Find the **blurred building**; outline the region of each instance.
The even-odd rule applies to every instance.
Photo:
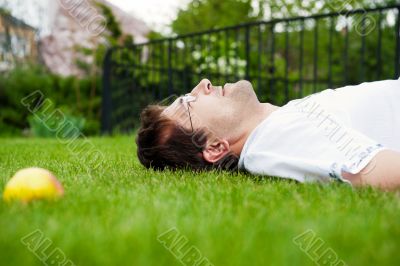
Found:
[[[22,21],[14,17],[4,10],[0,8],[0,72],[8,70],[14,67],[16,63],[25,63],[29,61],[36,61],[38,57],[38,48],[36,40],[36,29],[28,25]]]
[[[81,46],[88,48],[96,47],[99,42],[105,42],[100,33],[104,27],[101,13],[92,0],[78,0],[76,1],[49,1],[50,19],[50,35],[43,37],[41,41],[40,49],[41,57],[48,68],[55,73],[66,76],[71,75],[75,75],[79,76],[83,74],[81,69],[77,67],[76,60],[85,61],[90,65],[91,56],[85,58],[82,54],[77,52],[76,47]],[[116,19],[120,24],[123,33],[133,36],[135,42],[143,42],[147,40],[146,37],[150,30],[143,21],[137,19],[131,15],[105,0],[96,0],[110,7]]]

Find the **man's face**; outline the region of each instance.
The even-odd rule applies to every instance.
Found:
[[[260,104],[250,82],[244,80],[234,83],[227,83],[222,86],[214,86],[208,79],[204,79],[189,93],[191,101],[186,104],[182,102],[182,97],[179,98],[166,108],[163,113],[170,118],[177,121],[184,129],[191,133],[192,125],[194,130],[204,128],[213,135],[220,138],[229,139],[233,139],[240,136],[246,128],[246,123]],[[191,125],[189,117],[191,117],[192,123]]]

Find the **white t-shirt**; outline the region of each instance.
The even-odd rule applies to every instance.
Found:
[[[316,94],[300,99],[291,101],[271,114],[255,128],[246,141],[239,160],[239,167],[255,174],[294,179],[301,182],[316,181],[330,181],[334,180],[348,182],[342,176],[342,170],[354,174],[362,170],[378,152],[384,149],[391,149],[400,151],[400,79],[374,82],[340,88],[334,90],[328,89]]]

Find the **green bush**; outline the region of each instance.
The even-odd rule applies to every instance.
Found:
[[[50,99],[56,108],[63,107],[69,119],[80,126],[83,134],[88,135],[95,135],[99,133],[100,125],[100,109],[101,105],[100,88],[100,78],[91,79],[87,78],[79,79],[75,77],[62,77],[51,73],[39,66],[25,66],[13,70],[0,76],[0,136],[21,135],[28,129],[31,129],[33,135],[48,136],[32,118],[28,119],[32,115],[26,107],[21,104],[21,100],[28,95],[35,91],[40,91],[46,99]],[[81,125],[83,117],[86,122]]]
[[[85,124],[85,119],[82,117],[77,117],[70,114],[66,111],[60,109],[50,108],[45,111],[40,110],[29,116],[28,119],[32,136],[36,137],[49,138],[74,138],[79,137],[80,133],[83,129]],[[57,110],[58,112],[54,112]]]

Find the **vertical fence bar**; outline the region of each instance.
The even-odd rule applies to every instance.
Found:
[[[235,76],[236,80],[239,79],[238,70],[239,54],[239,29],[237,28],[235,28]]]
[[[136,93],[139,91],[137,86],[136,84],[136,80],[135,76],[136,74],[136,70],[134,66],[135,62],[133,61],[135,60],[136,46],[133,46],[131,50],[132,54],[132,61],[133,59],[132,66],[133,64],[132,71],[132,78],[131,76],[132,84],[132,98],[130,98],[130,101],[134,101],[135,99],[135,91]],[[133,118],[135,116],[135,112],[132,112],[131,116],[129,117]],[[135,126],[135,121],[132,120],[133,124],[132,128],[133,127]],[[141,110],[137,110],[138,111],[137,113],[141,112],[139,111]]]
[[[172,41],[170,38],[168,41],[168,76],[168,96],[172,95],[173,91],[172,76]]]
[[[396,32],[396,47],[395,64],[395,74],[394,78],[397,79],[399,78],[400,66],[400,7],[398,7],[397,10],[397,16],[396,29],[395,34]]]
[[[201,60],[199,60],[198,61],[196,64],[197,70],[198,80],[201,80],[203,78],[202,75]],[[200,59],[201,59],[202,51],[202,47],[201,36],[199,35],[198,34],[197,41],[198,46],[196,44],[195,47],[200,47],[199,48],[198,52],[200,55]]]
[[[154,85],[154,60],[155,62],[154,53],[154,45],[149,45],[149,56],[148,61],[149,67],[148,80],[152,90],[153,98],[158,98],[157,94],[159,93]]]
[[[365,58],[366,42],[365,23],[366,18],[365,13],[362,18],[361,25],[362,29],[361,38],[361,54],[360,77],[360,81],[365,81]]]
[[[225,78],[227,83],[229,80],[229,70],[230,68],[229,61],[230,63],[229,58],[230,54],[229,53],[230,49],[229,40],[229,32],[228,29],[225,33],[225,62],[226,66],[225,71]]]
[[[142,83],[142,89],[146,90],[147,89],[147,85],[145,77],[146,77],[146,73],[145,56],[145,51],[143,47],[143,45],[138,45],[138,52],[139,50],[138,56],[138,60],[141,67],[140,74],[141,72],[140,79]]]
[[[166,73],[165,64],[165,55],[164,57],[165,49],[165,41],[162,41],[160,45],[160,66],[161,70],[160,77],[160,82],[162,87],[160,88],[159,97],[161,100],[162,96],[162,92],[165,88],[165,76],[167,72]]]
[[[188,37],[187,46],[187,51],[186,56],[188,57],[188,61],[187,70],[188,71],[187,76],[187,85],[189,88],[192,87],[193,74],[193,70],[192,66],[194,65],[193,60],[193,53],[192,55],[193,49],[193,37]]]
[[[285,27],[285,103],[289,101],[289,22],[286,22]]]
[[[248,26],[246,26],[245,31],[245,55],[246,61],[245,78],[246,80],[250,80],[250,63],[251,58],[250,51],[250,27]]]
[[[300,97],[304,96],[303,95],[303,72],[304,54],[304,40],[305,22],[303,18],[301,21],[300,37],[299,52],[299,58],[300,56],[299,63],[299,85]]]
[[[262,35],[261,24],[259,24],[257,29],[258,29],[257,41],[258,43],[258,63],[257,61],[258,66],[257,81],[257,92],[260,93],[261,91],[261,76],[262,70],[261,72],[262,66],[261,58],[262,52]]]
[[[207,39],[206,40],[205,49],[206,53],[205,55],[205,59],[208,60],[212,59],[211,52],[211,34],[209,33],[210,34],[206,34]],[[207,78],[211,80],[213,83],[214,78],[212,74],[211,63],[206,61],[207,70],[206,77]]]
[[[146,61],[146,50],[147,47],[145,47],[139,44],[140,45],[136,45],[135,50],[136,50],[134,58],[135,63],[137,67],[136,72],[136,74],[138,78],[136,82],[138,84],[139,84],[140,89],[145,91],[145,93],[148,93],[148,85],[147,81],[148,75],[148,61]],[[122,80],[122,78],[118,77],[118,80]],[[149,95],[153,95],[150,92]]]
[[[382,11],[379,12],[378,25],[378,35],[377,54],[377,80],[379,80],[381,79],[382,71]]]
[[[273,22],[271,25],[271,33],[270,31],[271,37],[271,56],[270,60],[271,62],[271,66],[269,70],[270,80],[270,86],[271,96],[271,100],[273,100],[274,92],[275,73],[275,25]]]
[[[349,41],[349,29],[348,20],[348,16],[346,13],[346,18],[345,35],[345,40],[344,57],[344,67],[343,71],[344,71],[343,75],[344,79],[343,85],[347,85],[348,79],[348,59]]]
[[[176,54],[176,61],[175,65],[176,73],[175,80],[178,81],[178,85],[179,89],[182,89],[183,79],[184,76],[183,71],[183,63],[184,59],[183,54],[183,47],[181,47],[182,42],[183,44],[183,38],[176,40],[175,46]]]
[[[106,52],[103,64],[103,79],[102,84],[103,82],[102,97],[102,102],[101,119],[102,117],[101,130],[102,134],[112,134],[112,124],[111,120],[112,110],[112,106],[111,83],[111,70],[112,72],[111,66],[112,50],[110,49]]]
[[[219,44],[220,36],[220,32],[216,32],[215,45],[215,57],[216,69],[216,73],[219,86],[221,82],[220,80],[221,78],[220,71],[219,61],[220,55],[220,42]]]
[[[313,80],[313,91],[314,93],[317,91],[317,87],[318,69],[318,20],[315,20],[314,37],[314,60],[313,65],[314,63]]]
[[[182,62],[183,80],[183,86],[185,91],[187,91],[190,89],[188,85],[187,78],[187,60],[188,62],[187,53],[187,40],[185,43],[185,39],[187,38],[182,38],[183,45],[183,49],[182,53],[183,55]]]
[[[304,19],[302,19],[300,23],[300,34],[299,53],[299,93],[301,98],[303,95],[303,73],[304,55],[304,27],[305,27],[304,23]]]
[[[210,64],[210,75],[212,72],[213,80],[215,80],[215,84],[218,84],[219,86],[218,77],[218,67],[217,63],[218,59],[217,54],[217,50],[216,50],[218,46],[217,40],[218,40],[217,36],[217,32],[215,33],[211,33],[209,34],[210,38],[208,53],[208,55],[211,59]]]
[[[179,53],[177,45],[178,39],[177,41],[176,39],[171,42],[171,54],[172,52],[171,61],[171,69],[172,75],[171,82],[172,86],[173,94],[176,93],[179,95],[179,92],[176,90],[180,88],[177,88],[175,86],[175,85],[179,75],[179,66],[178,68],[179,61],[178,63],[179,57]]]
[[[151,45],[147,45],[149,46],[144,46],[144,50],[146,51],[147,49],[147,56],[145,57],[146,63],[146,87],[151,91],[152,91],[153,96],[155,96],[155,91],[151,84],[151,79],[150,81],[151,75],[151,57],[152,49]]]
[[[156,70],[156,81],[157,87],[156,85],[158,98],[162,98],[160,96],[161,87],[160,89],[161,83],[161,74],[162,76],[161,60],[160,62],[161,58],[162,42],[161,42],[156,46],[157,50],[157,58],[155,58]]]
[[[134,85],[133,86],[134,81],[131,76],[131,69],[127,67],[125,67],[125,74],[123,78],[128,81],[127,88],[128,93],[127,94],[123,101],[125,106],[129,106],[129,105],[134,97],[135,90]],[[123,127],[124,132],[130,132],[130,130],[134,125],[133,119],[133,115],[132,114],[135,108],[130,108],[124,111],[123,117],[124,129]],[[127,59],[129,60],[129,56],[130,50],[127,46],[124,51]]]
[[[136,92],[137,94],[138,90],[136,84],[135,71],[136,73],[135,64],[135,51],[136,46],[133,46],[132,49],[132,61],[133,59],[132,66],[132,100],[136,99],[134,93]]]
[[[149,70],[148,65],[148,47],[144,45],[139,45],[140,49],[141,63],[144,67],[142,69],[142,75],[141,77],[143,81],[143,89],[147,92],[148,88],[149,90],[148,74]]]
[[[178,39],[177,38],[173,44],[174,56],[172,62],[173,76],[172,83],[173,85],[172,86],[174,89],[174,93],[177,93],[178,95],[182,92],[176,90],[180,90],[181,89],[180,86],[179,86],[174,85],[178,83],[180,85],[181,83],[182,77],[180,69],[181,55],[179,45],[180,40]]]
[[[136,76],[136,82],[137,90],[143,90],[143,83],[141,78],[143,71],[141,64],[141,60],[140,53],[141,55],[140,48],[138,45],[134,45],[134,50],[133,67],[135,68]]]
[[[332,16],[330,19],[330,25],[329,38],[328,57],[328,87],[331,88],[333,87],[332,76],[332,67],[333,61],[332,63],[333,53],[333,43],[334,25],[334,19]]]

